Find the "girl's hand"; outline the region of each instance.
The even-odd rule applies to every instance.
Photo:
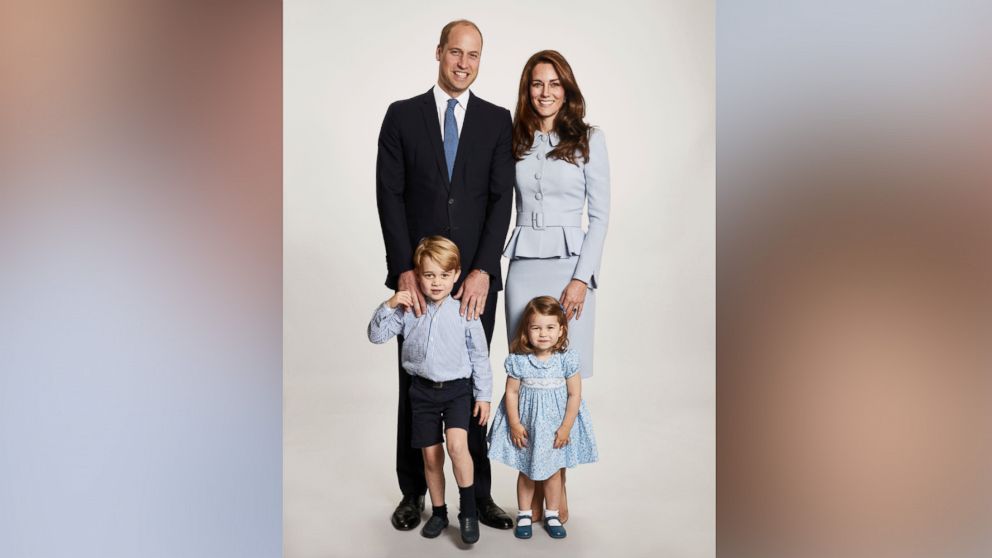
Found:
[[[510,425],[510,435],[512,443],[518,448],[523,448],[527,446],[526,440],[527,438],[527,433],[525,428],[520,422],[515,425]]]
[[[405,311],[412,308],[414,299],[411,292],[404,290],[399,290],[391,298],[386,301],[387,306],[391,309],[394,309],[398,305],[402,306]]]
[[[573,311],[575,319],[579,319],[583,307],[587,292],[587,285],[583,281],[572,278],[563,290],[559,301],[562,306],[567,320],[571,319]]]
[[[553,445],[554,449],[559,449],[570,443],[570,428],[566,428],[562,425],[555,433],[555,439]]]
[[[478,424],[483,425],[487,424],[488,419],[490,415],[490,403],[483,401],[476,401],[473,412],[473,417],[478,416],[479,420]]]

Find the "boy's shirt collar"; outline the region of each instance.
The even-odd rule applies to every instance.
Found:
[[[447,296],[439,301],[435,302],[425,297],[425,300],[427,308],[432,314],[441,306],[447,301],[452,298],[450,292]]]

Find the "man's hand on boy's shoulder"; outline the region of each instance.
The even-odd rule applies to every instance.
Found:
[[[478,416],[479,420],[478,424],[483,425],[487,424],[490,413],[490,402],[484,401],[476,401],[473,412],[473,417]]]
[[[460,301],[459,314],[470,320],[476,320],[480,318],[485,308],[490,282],[489,274],[481,269],[475,269],[470,272],[453,298]]]
[[[423,313],[426,307],[426,302],[420,292],[417,284],[416,273],[414,270],[407,270],[399,275],[397,289],[399,291],[407,291],[413,298],[413,302],[406,308],[413,310],[416,317],[420,317]]]

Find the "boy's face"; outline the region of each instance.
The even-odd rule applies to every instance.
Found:
[[[430,257],[425,257],[422,261],[422,266],[417,270],[421,290],[425,297],[434,302],[440,301],[449,295],[460,274],[460,270],[443,270],[440,265]]]

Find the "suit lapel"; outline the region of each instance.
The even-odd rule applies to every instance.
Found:
[[[437,108],[435,102],[432,87],[423,98],[422,107],[422,113],[429,138],[432,143],[439,174],[442,178],[445,189],[450,191],[451,184],[448,175],[438,118]]]

